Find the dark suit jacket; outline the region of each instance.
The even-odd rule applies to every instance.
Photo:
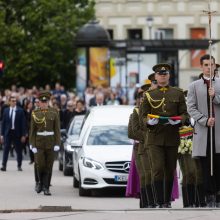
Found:
[[[15,131],[15,135],[18,137],[25,136],[27,132],[26,125],[26,121],[25,114],[23,109],[17,106],[16,105],[15,122],[14,120]],[[3,113],[2,122],[1,134],[2,136],[6,136],[8,135],[11,128],[10,117],[10,109],[9,107],[5,109]]]
[[[90,107],[95,106],[97,106],[96,99],[95,97],[94,97],[90,99],[89,105]],[[106,105],[106,103],[104,99],[103,105]]]

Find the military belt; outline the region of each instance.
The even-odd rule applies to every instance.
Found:
[[[52,132],[46,131],[42,131],[44,132],[37,132],[37,135],[42,136],[49,136],[54,135],[54,134],[53,130]]]

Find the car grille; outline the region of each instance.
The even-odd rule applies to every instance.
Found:
[[[122,173],[128,173],[130,168],[130,161],[118,161],[116,162],[106,162],[105,165],[108,170],[113,172]]]
[[[112,178],[103,178],[106,183],[109,184],[122,185],[126,185],[127,183],[127,181],[117,182]]]
[[[99,183],[95,180],[90,178],[85,178],[83,182],[85,184],[90,185],[94,185]]]

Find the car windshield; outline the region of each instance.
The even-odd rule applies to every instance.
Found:
[[[70,126],[68,131],[68,135],[70,135],[79,136],[83,120],[83,117],[81,117],[76,120],[73,119],[73,120]]]
[[[129,140],[128,135],[127,130],[128,130],[127,126],[120,126],[116,125],[112,126],[113,125],[109,126],[93,126],[91,130],[87,141],[87,145],[131,145],[130,138]]]

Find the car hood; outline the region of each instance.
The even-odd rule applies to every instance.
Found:
[[[96,161],[106,163],[104,162],[113,161],[130,161],[131,159],[133,146],[131,145],[115,145],[101,146],[103,145],[96,146],[92,145],[94,146],[89,146],[83,147],[84,155],[82,156],[89,158],[90,158]]]

